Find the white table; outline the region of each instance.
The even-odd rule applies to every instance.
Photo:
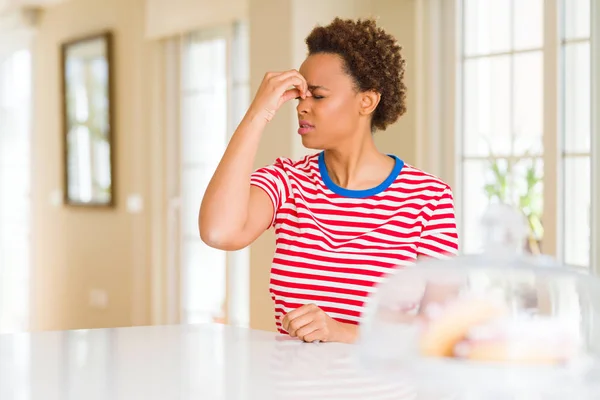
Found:
[[[356,346],[333,343],[308,344],[283,335],[215,324],[147,327],[0,335],[0,400],[176,400],[180,399],[243,400],[303,400],[332,399],[357,400],[409,399],[422,400],[458,399],[463,400],[493,398],[473,392],[472,386],[488,387],[487,383],[458,385],[450,375],[436,373],[428,369],[418,395],[413,382],[399,377],[385,379],[378,374],[367,371],[356,361]],[[553,388],[552,395],[516,397],[527,400],[576,398],[580,400],[600,398],[600,390],[589,396],[556,393]],[[433,388],[433,375],[459,387],[462,393],[455,397]],[[515,398],[494,396],[494,400]],[[472,375],[471,380],[481,380]]]
[[[219,325],[184,325],[5,335],[0,335],[0,400],[110,400],[240,399],[281,400],[300,399],[415,399],[413,387],[366,376],[353,362],[353,346],[333,343],[306,344],[295,339],[272,333]]]

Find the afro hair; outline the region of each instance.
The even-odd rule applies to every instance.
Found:
[[[343,59],[346,72],[355,82],[357,91],[377,91],[381,97],[380,102],[374,112],[371,123],[372,130],[384,130],[406,112],[406,87],[404,83],[404,76],[406,63],[401,54],[401,48],[394,37],[378,27],[374,19],[363,19],[353,20],[336,18],[328,26],[316,26],[306,39],[309,55],[322,53],[335,54]]]

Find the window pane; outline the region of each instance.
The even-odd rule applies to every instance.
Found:
[[[571,265],[588,267],[590,263],[590,223],[591,219],[590,212],[591,197],[590,188],[591,184],[590,175],[590,157],[565,157],[564,190],[564,254],[565,258],[564,262]]]
[[[22,331],[27,329],[29,314],[30,232],[31,212],[30,189],[30,133],[31,57],[29,51],[22,50],[6,56],[0,63],[0,333]]]
[[[541,222],[543,203],[543,181],[542,177],[543,165],[541,159],[524,159],[510,162],[506,159],[496,159],[492,160],[466,160],[463,165],[464,176],[463,183],[463,212],[462,251],[466,253],[481,251],[483,233],[480,224],[481,217],[489,204],[498,203],[509,204],[521,210],[525,215],[529,223],[530,231],[529,249],[536,252],[540,250],[541,242],[543,238],[543,229]]]
[[[226,270],[225,266],[226,258],[226,253],[209,247],[198,238],[191,240],[186,240],[183,244],[183,260],[184,272],[183,280],[185,289],[184,312],[185,323],[196,323],[213,322],[213,318],[223,318],[223,308],[226,290],[225,284]]]
[[[543,161],[540,157],[536,159],[522,159],[515,163],[511,173],[512,177],[513,197],[512,204],[518,208],[524,215],[527,221],[530,230],[527,245],[530,251],[537,254],[543,251],[542,246],[544,231],[542,223],[543,203]]]
[[[185,323],[192,323],[221,321],[224,316],[226,261],[226,252],[213,249],[205,245],[199,238],[197,220],[199,207],[209,181],[225,149],[229,122],[228,71],[232,66],[227,64],[228,55],[227,38],[222,33],[203,31],[189,36],[183,49],[183,69],[184,77],[181,90],[182,123],[181,132],[181,193],[180,223],[182,240],[180,244],[183,295],[182,302]],[[215,39],[215,34],[221,35]]]
[[[475,156],[488,155],[492,149],[495,154],[509,155],[511,151],[510,124],[510,56],[497,57],[469,60],[465,62],[464,71],[465,90],[464,95],[464,151],[466,156]]]
[[[215,83],[226,79],[226,70],[225,68],[227,55],[226,50],[226,39],[219,39],[198,41],[193,38],[186,43],[183,70],[183,84],[184,90],[201,90],[213,87]]]
[[[488,197],[485,192],[486,178],[486,172],[488,168],[488,162],[479,160],[468,160],[463,163],[463,176],[462,207],[463,213],[462,218],[462,228],[460,233],[461,241],[461,251],[466,254],[475,253],[481,251],[483,243],[481,241],[482,236],[481,219],[486,208],[489,203]]]
[[[234,84],[242,82],[248,82],[250,78],[249,75],[249,62],[250,58],[249,53],[249,25],[245,22],[235,24],[235,32],[232,47],[232,81]]]
[[[29,240],[27,229],[17,225],[12,225],[13,231],[0,234],[0,241],[3,243],[5,252],[0,249],[0,265],[5,266],[0,273],[0,304],[2,307],[0,314],[0,334],[5,333],[23,330],[27,327],[28,321],[29,291],[24,289],[28,288],[29,280],[29,268],[30,263],[29,254]],[[11,228],[10,224],[7,228]]]
[[[182,97],[183,118],[182,135],[182,155],[184,163],[199,164],[217,164],[225,150],[227,129],[227,93],[225,87],[219,87],[208,93],[198,93]]]
[[[198,215],[199,209],[202,199],[216,166],[206,167],[192,167],[186,168],[182,171],[181,188],[182,186],[181,195],[182,206],[181,211],[181,224],[183,231],[183,235],[190,237],[198,237]]]
[[[232,130],[231,135],[233,131],[241,121],[249,107],[250,103],[250,88],[249,84],[245,84],[241,85],[235,86],[232,89],[232,105],[231,103]]]
[[[540,48],[543,44],[543,23],[544,19],[543,12],[543,0],[519,0],[513,1],[514,9],[514,41],[513,45],[514,49]]]
[[[466,55],[485,54],[508,51],[510,48],[510,8],[511,0],[465,0],[464,4],[465,16],[464,20],[465,40],[464,46]]]
[[[563,0],[564,14],[564,39],[569,40],[569,39],[586,38],[590,37],[590,23],[591,17],[590,8],[591,0]]]
[[[542,150],[543,94],[543,55],[541,51],[532,53],[516,54],[514,58],[513,103],[513,130],[515,135],[513,147],[513,155],[521,155],[529,153],[536,154],[541,154]]]
[[[591,66],[590,53],[590,45],[588,41],[583,43],[575,43],[566,45],[564,53],[565,60],[564,93],[564,146],[567,153],[577,152],[590,153],[591,120],[591,77],[590,70]]]
[[[210,60],[210,47],[208,43],[200,43],[190,42],[185,45],[184,57],[182,83],[184,89],[199,89],[206,85],[207,81],[206,77],[210,75],[210,63],[204,62],[202,60]]]

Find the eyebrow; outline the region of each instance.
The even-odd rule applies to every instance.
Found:
[[[330,90],[322,86],[318,85],[313,85],[309,84],[308,87],[309,90],[311,91],[319,89],[326,90]]]

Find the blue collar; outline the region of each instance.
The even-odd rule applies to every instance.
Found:
[[[393,155],[388,155],[395,160],[395,165],[392,171],[386,179],[379,185],[373,188],[362,190],[352,190],[341,187],[335,184],[330,177],[325,164],[324,157],[324,152],[321,152],[318,157],[319,169],[322,178],[326,186],[333,192],[341,196],[351,198],[364,198],[373,196],[386,190],[396,179],[400,173],[404,165],[404,161]]]

